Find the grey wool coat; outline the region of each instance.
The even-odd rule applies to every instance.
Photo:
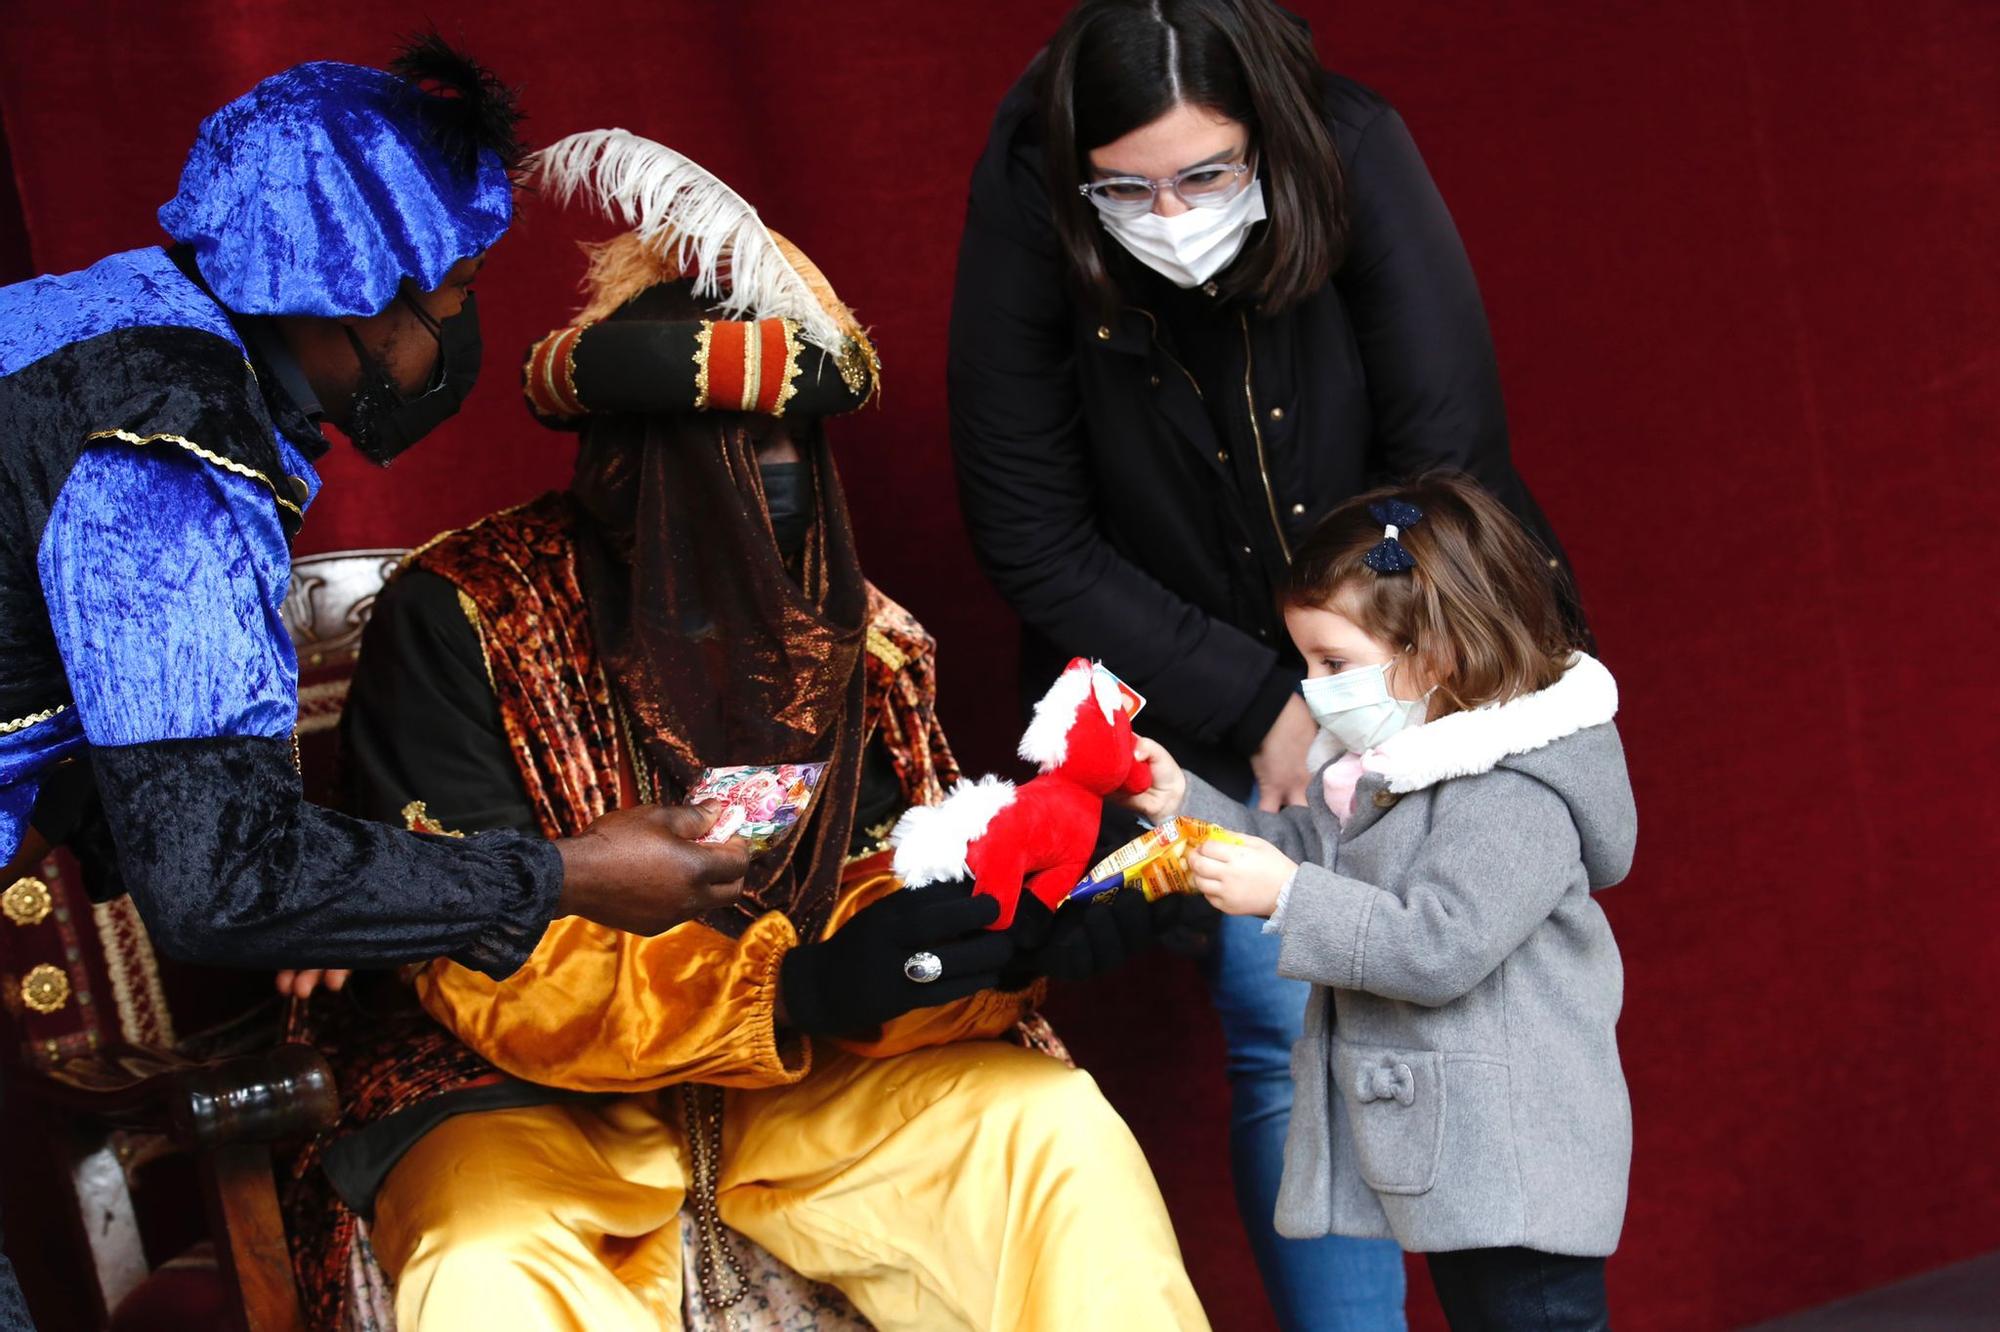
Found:
[[[1520,1246],[1552,1253],[1598,1257],[1614,1251],[1623,1221],[1630,1152],[1630,1111],[1614,1034],[1622,1000],[1622,964],[1607,921],[1591,894],[1623,879],[1632,859],[1637,820],[1615,716],[1617,687],[1601,664],[1580,653],[1556,685],[1500,705],[1451,715],[1399,734],[1369,759],[1345,828],[1332,815],[1317,774],[1305,805],[1274,814],[1250,810],[1191,776],[1184,813],[1267,839],[1300,864],[1274,919],[1282,939],[1279,973],[1314,983],[1292,1066],[1295,1094],[1275,1223],[1283,1235],[1393,1237],[1410,1252]]]

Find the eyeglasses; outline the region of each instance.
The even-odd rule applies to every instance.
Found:
[[[1080,185],[1078,191],[1102,212],[1115,217],[1135,217],[1153,211],[1159,189],[1168,188],[1189,208],[1216,208],[1229,202],[1246,186],[1255,164],[1247,162],[1213,163],[1189,167],[1171,177],[1156,180],[1138,176],[1116,176]]]

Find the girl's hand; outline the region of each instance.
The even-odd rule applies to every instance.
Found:
[[[1110,799],[1156,824],[1179,814],[1186,798],[1186,780],[1181,768],[1163,746],[1148,738],[1135,737],[1134,759],[1149,764],[1152,782],[1147,790],[1137,795],[1116,793]]]
[[[1269,917],[1275,909],[1280,890],[1298,869],[1296,864],[1266,840],[1252,837],[1237,845],[1213,837],[1189,854],[1188,863],[1194,885],[1216,907],[1226,914]]]

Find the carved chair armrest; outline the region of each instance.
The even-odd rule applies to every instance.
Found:
[[[303,1139],[334,1123],[338,1110],[335,1082],[325,1058],[310,1046],[288,1042],[262,1051],[203,1061],[169,1051],[137,1047],[116,1047],[48,1069],[19,1070],[13,1085],[44,1103],[117,1126],[163,1134],[184,1151],[209,1150],[236,1144],[266,1144]]]

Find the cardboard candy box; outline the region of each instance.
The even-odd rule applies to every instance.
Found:
[[[1197,892],[1189,875],[1187,854],[1210,839],[1241,845],[1246,839],[1213,823],[1178,815],[1165,821],[1103,858],[1069,896],[1065,904],[1091,900],[1126,888],[1137,888],[1150,902],[1172,894],[1191,894]]]

